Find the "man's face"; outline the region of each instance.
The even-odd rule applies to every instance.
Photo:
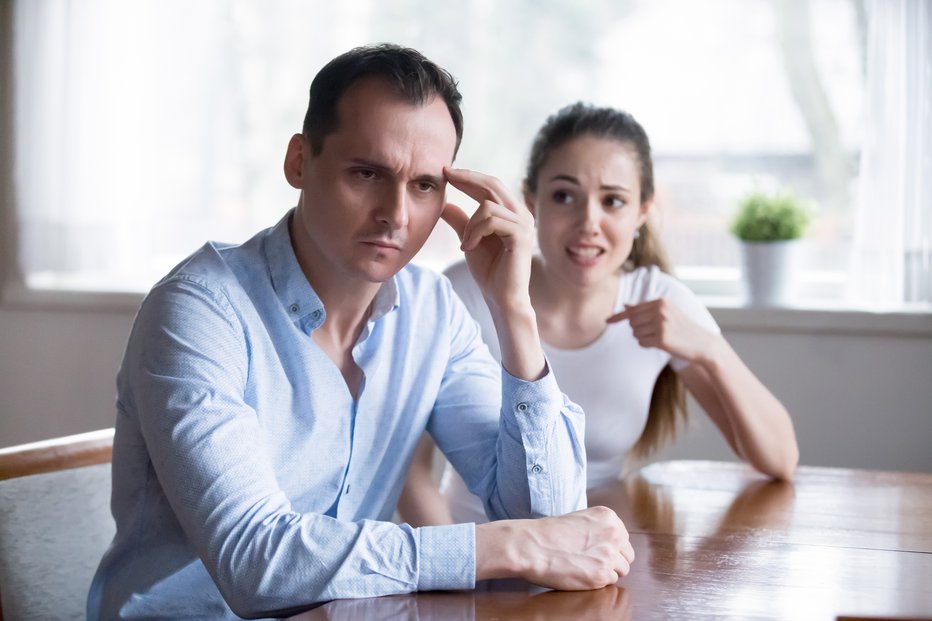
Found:
[[[321,154],[314,156],[304,135],[292,137],[284,169],[289,182],[303,192],[291,230],[296,253],[306,272],[339,283],[363,282],[376,283],[389,279],[408,263],[422,246],[437,222],[444,206],[445,186],[443,167],[452,164],[456,142],[455,128],[445,102],[439,97],[420,107],[401,101],[386,83],[378,79],[362,78],[345,92],[338,104],[339,129],[325,137]]]

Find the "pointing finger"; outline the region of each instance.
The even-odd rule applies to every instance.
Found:
[[[626,304],[625,306],[625,310],[610,316],[606,320],[607,323],[617,323],[626,320],[630,319],[632,307]]]

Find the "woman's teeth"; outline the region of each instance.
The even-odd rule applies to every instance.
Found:
[[[568,252],[573,255],[578,256],[582,258],[593,258],[599,255],[603,251],[599,248],[595,247],[568,247]]]

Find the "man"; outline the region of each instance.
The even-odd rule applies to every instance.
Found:
[[[154,286],[139,311],[118,378],[118,410],[113,461],[113,509],[118,531],[91,584],[88,618],[279,616],[329,599],[472,587],[477,579],[518,576],[555,588],[588,589],[616,582],[634,557],[623,524],[608,508],[584,510],[563,517],[422,528],[389,523],[414,448],[425,427],[495,518],[526,518],[562,514],[586,506],[582,413],[562,396],[546,367],[527,291],[533,230],[529,214],[490,176],[450,168],[461,137],[460,96],[450,75],[413,50],[387,45],[355,49],[333,60],[314,79],[303,133],[292,136],[285,158],[285,177],[300,193],[298,205],[280,223],[239,246],[207,244]],[[464,251],[492,309],[501,338],[502,367],[493,362],[472,321],[444,278],[408,265],[441,216],[459,233]],[[480,202],[473,218],[443,200],[447,181]]]

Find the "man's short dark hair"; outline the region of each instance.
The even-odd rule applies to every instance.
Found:
[[[311,84],[309,102],[303,126],[303,132],[310,142],[313,155],[321,154],[325,137],[338,129],[339,123],[337,108],[340,98],[351,85],[363,77],[375,77],[383,79],[392,86],[402,100],[413,105],[423,105],[436,96],[441,96],[448,108],[456,131],[456,143],[455,154],[461,142],[463,130],[463,119],[460,107],[462,97],[451,74],[428,59],[416,50],[392,44],[383,44],[357,47],[333,59],[320,70]]]

